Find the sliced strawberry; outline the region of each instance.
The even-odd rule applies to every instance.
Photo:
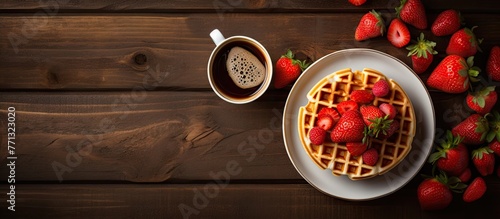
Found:
[[[321,114],[323,115],[318,115],[318,118],[316,122],[316,126],[320,127],[321,128],[326,131],[330,130],[333,126],[334,125],[334,121],[332,117],[330,115],[326,114]]]
[[[367,144],[362,142],[347,142],[346,145],[346,147],[349,152],[353,156],[359,156],[363,154],[367,149]]]
[[[466,202],[471,202],[475,201],[479,199],[483,196],[487,189],[486,183],[482,177],[476,177],[467,188],[464,193],[463,196],[463,200]]]
[[[353,90],[350,95],[350,99],[353,100],[358,103],[362,104],[366,104],[371,103],[374,99],[375,97],[371,91],[365,90]]]
[[[363,163],[370,166],[375,166],[378,161],[379,155],[378,151],[374,148],[371,148],[367,150],[362,154]]]
[[[316,145],[320,145],[324,143],[326,136],[327,132],[323,129],[319,127],[313,127],[309,132],[309,138],[312,144]]]
[[[385,113],[388,117],[388,119],[394,119],[397,114],[397,109],[392,105],[388,103],[383,103],[379,105],[379,109]]]
[[[396,18],[391,21],[387,33],[387,37],[390,43],[396,47],[401,48],[405,46],[410,42],[411,38],[410,33],[408,29],[404,23],[403,23],[400,19]]]
[[[337,108],[338,112],[342,115],[346,112],[350,110],[358,110],[359,108],[359,107],[358,103],[352,100],[346,100],[348,101],[343,101],[338,104],[337,103]]]
[[[318,116],[320,116],[324,114],[331,116],[333,119],[334,123],[338,122],[339,118],[340,120],[340,115],[338,111],[333,108],[325,107],[319,111]]]

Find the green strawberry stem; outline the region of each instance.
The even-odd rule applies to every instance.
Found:
[[[289,48],[285,54],[280,57],[288,58],[292,60],[292,64],[295,65],[299,65],[299,66],[302,72],[303,71],[311,64],[309,63],[307,63],[306,60],[302,60],[294,59],[294,55],[292,51]]]
[[[495,86],[488,86],[490,87],[485,87],[482,89],[473,93],[473,97],[472,102],[476,104],[482,108],[484,108],[485,104],[486,104],[485,99],[490,93],[495,91]]]
[[[372,124],[368,127],[368,131],[367,134],[371,137],[379,138],[378,137],[378,136],[380,133],[387,134],[387,130],[389,129],[391,124],[393,120],[388,119],[388,115],[386,115],[386,116],[368,120],[372,122]]]
[[[481,44],[483,40],[484,39],[477,39],[474,33],[473,34],[474,29],[478,27],[479,26],[474,26],[470,29],[468,28],[464,28],[465,33],[471,37],[469,41],[471,44],[471,45],[476,47],[478,51],[482,52],[482,50],[479,46],[479,44]],[[476,44],[477,41],[477,46]]]
[[[467,186],[466,184],[462,183],[460,179],[459,178],[455,176],[449,177],[447,175],[444,171],[439,171],[440,173],[436,175],[432,174],[435,176],[430,178],[433,178],[437,180],[439,182],[445,185],[452,191],[456,193],[462,193]]]
[[[483,158],[483,154],[488,154],[493,153],[495,152],[488,147],[489,146],[485,146],[480,148],[479,148],[472,151],[472,158],[477,159],[481,159]]]
[[[485,117],[489,122],[489,126],[490,130],[487,135],[486,137],[486,141],[489,142],[491,142],[496,138],[497,141],[500,141],[500,113],[496,111],[493,111],[493,112],[486,114]],[[493,117],[492,119],[488,119],[488,117]]]
[[[440,147],[437,147],[437,152],[435,152],[429,156],[428,162],[434,165],[436,161],[440,159],[441,158],[446,158],[447,152],[447,151],[456,147],[461,143],[463,139],[460,135],[456,136],[453,136],[452,132],[449,130],[447,130],[446,135],[446,139],[444,139],[440,140]]]
[[[405,48],[410,51],[408,54],[408,56],[416,55],[418,58],[423,57],[427,59],[427,52],[431,54],[437,54],[437,51],[433,50],[436,45],[436,43],[432,41],[426,40],[423,33],[421,31],[420,36],[413,42],[415,43]]]

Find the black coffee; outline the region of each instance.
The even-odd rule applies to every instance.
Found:
[[[250,88],[244,89],[237,86],[230,77],[226,66],[226,62],[228,58],[229,53],[232,48],[237,46],[243,48],[248,51],[252,53],[264,66],[267,69],[265,58],[264,54],[257,48],[253,45],[247,42],[243,42],[231,42],[223,46],[215,57],[214,59],[214,63],[212,67],[213,81],[218,90],[226,96],[231,98],[242,99],[249,97],[258,92],[261,88],[263,83],[257,86]],[[267,77],[267,74],[264,76]]]

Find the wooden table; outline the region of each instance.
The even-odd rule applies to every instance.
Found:
[[[361,7],[354,7],[346,1],[322,0],[274,0],[270,1],[220,0],[121,1],[117,4],[110,0],[96,1],[85,0],[31,1],[3,0],[0,4],[0,154],[2,181],[1,218],[181,218],[186,215],[195,218],[406,218],[468,217],[488,213],[500,216],[500,179],[495,176],[487,176],[488,193],[477,202],[466,204],[456,195],[450,207],[442,211],[430,212],[420,211],[415,191],[423,177],[417,176],[399,191],[380,199],[359,202],[343,200],[325,195],[311,186],[297,173],[286,152],[281,131],[281,116],[290,88],[269,90],[257,101],[244,105],[232,105],[218,98],[210,88],[206,74],[206,63],[214,46],[208,34],[217,27],[227,36],[244,35],[258,39],[268,50],[274,61],[289,48],[298,53],[298,57],[314,61],[332,52],[349,48],[370,48],[390,54],[410,65],[406,50],[394,47],[383,37],[362,42],[354,41],[354,30],[362,15],[372,8],[382,12],[387,22],[394,17],[394,9],[400,2],[396,0],[386,1],[370,0]],[[453,8],[461,10],[468,27],[477,25],[476,35],[484,40],[481,46],[484,52],[476,54],[476,64],[483,69],[492,45],[500,45],[500,7],[495,0],[475,1],[438,1],[424,0],[430,24],[442,10]],[[468,114],[463,102],[465,94],[452,95],[430,90],[435,107],[438,131],[449,129]],[[15,155],[8,155],[8,112],[15,109]],[[427,37],[437,42],[438,60],[444,58],[448,37],[433,37],[429,30],[423,30]],[[7,211],[10,188],[15,185],[15,212]],[[254,142],[262,129],[272,130],[265,142]],[[410,27],[413,40],[421,32]],[[430,173],[430,167],[427,163],[419,173]],[[15,160],[14,177],[8,164]],[[249,143],[243,150],[237,150],[241,143]],[[429,75],[430,71],[420,75],[424,81]],[[8,183],[8,176],[15,179],[15,184]]]

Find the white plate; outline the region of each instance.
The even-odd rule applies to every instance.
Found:
[[[424,84],[420,79],[406,64],[394,57],[379,51],[368,49],[348,49],[331,53],[318,60],[306,69],[297,80],[290,92],[284,109],[283,122],[283,133],[286,150],[291,161],[300,175],[314,187],[324,193],[339,198],[349,200],[368,200],[378,198],[393,193],[402,187],[414,177],[425,163],[433,144],[435,128],[435,116],[432,101]],[[316,165],[307,154],[300,142],[297,124],[297,116],[300,107],[308,104],[306,95],[313,86],[322,78],[340,69],[347,68],[354,70],[361,70],[366,67],[371,68],[379,71],[398,82],[409,96],[414,107],[417,123],[416,135],[413,141],[411,150],[405,159],[390,171],[385,174],[364,180],[354,181],[345,176],[334,176],[329,169],[323,170]]]

